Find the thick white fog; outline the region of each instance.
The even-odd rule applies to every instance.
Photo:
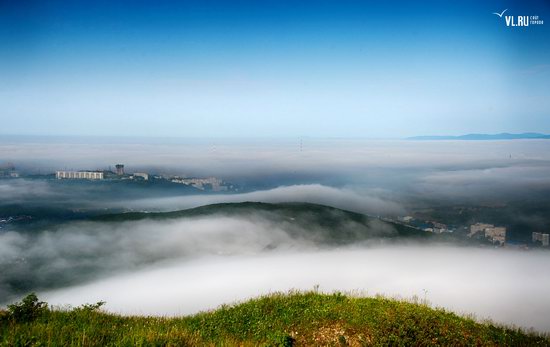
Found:
[[[51,304],[78,304],[105,300],[109,311],[128,314],[167,315],[187,314],[214,308],[221,304],[242,300],[265,293],[295,289],[308,290],[319,284],[321,291],[354,291],[369,295],[379,294],[407,298],[415,296],[428,299],[432,305],[439,306],[464,314],[473,313],[479,319],[490,317],[494,321],[550,332],[550,303],[547,299],[550,279],[547,275],[550,253],[458,248],[443,246],[413,246],[409,245],[378,248],[354,248],[325,251],[275,252],[260,255],[214,256],[203,257],[189,262],[176,261],[131,273],[127,273],[81,285],[40,294]]]
[[[215,176],[241,186],[245,191],[268,190],[283,186],[310,185],[293,190],[295,194],[279,191],[239,197],[204,197],[158,201],[156,196],[143,196],[153,201],[129,201],[125,198],[113,200],[106,191],[104,200],[88,187],[68,192],[59,187],[52,190],[47,183],[36,181],[0,183],[0,193],[4,197],[0,203],[16,203],[41,197],[77,201],[80,207],[111,205],[144,209],[157,207],[166,210],[200,205],[204,203],[266,198],[267,201],[279,201],[285,193],[294,201],[298,200],[322,203],[336,201],[339,207],[372,213],[401,213],[404,205],[417,207],[421,198],[439,202],[500,204],[509,200],[543,198],[550,193],[550,140],[478,141],[332,140],[325,139],[249,140],[212,139],[196,140],[161,139],[146,141],[142,139],[99,139],[89,138],[75,139],[59,138],[30,140],[9,138],[0,139],[0,164],[12,161],[18,170],[25,173],[50,173],[63,169],[85,170],[107,169],[117,163],[125,163],[127,172],[141,172],[200,177]],[[378,207],[366,211],[365,205]],[[340,187],[341,192],[331,190]]]
[[[405,209],[397,203],[373,191],[357,191],[347,188],[335,188],[317,184],[297,185],[279,187],[271,189],[239,194],[195,195],[150,199],[150,198],[119,202],[110,202],[111,206],[139,209],[154,209],[166,211],[185,209],[215,203],[234,203],[250,201],[256,201],[270,203],[293,202],[306,202],[320,204],[361,213],[376,214],[392,214],[397,215],[405,213]]]
[[[263,140],[200,139],[192,140],[164,139],[149,140],[143,139],[90,138],[72,139],[68,138],[22,139],[7,137],[0,140],[0,162],[13,162],[20,171],[30,173],[49,173],[64,169],[84,170],[107,169],[117,163],[125,163],[127,172],[139,172],[200,177],[215,176],[243,187],[245,191],[301,184],[319,184],[352,190],[357,194],[387,201],[392,204],[424,198],[442,201],[499,203],[512,198],[528,198],[547,194],[550,189],[550,153],[548,140],[481,141],[436,141],[311,139]],[[38,186],[27,189],[22,186],[17,188],[22,193],[14,199],[36,195],[45,188]],[[9,187],[0,187],[8,197],[13,195]]]
[[[13,162],[28,170],[44,173],[62,169],[105,169],[119,162],[126,164],[127,169],[136,171],[151,170],[162,173],[197,175],[213,175],[226,178],[253,177],[283,174],[306,175],[310,174],[360,176],[365,169],[393,169],[449,171],[453,172],[457,170],[474,171],[495,168],[517,167],[530,168],[547,168],[550,157],[548,140],[480,141],[435,141],[319,139],[253,140],[210,139],[198,140],[159,139],[155,141],[144,139],[112,139],[92,138],[72,139],[60,138],[29,140],[6,137],[0,140],[0,159]],[[394,171],[401,174],[405,172]]]
[[[339,188],[316,184],[304,184],[285,186],[246,193],[220,194],[194,194],[165,197],[145,197],[130,199],[126,198],[122,199],[102,198],[93,187],[66,187],[49,185],[47,181],[21,179],[0,181],[0,193],[2,197],[0,204],[16,204],[44,202],[52,203],[56,202],[71,203],[75,207],[86,208],[114,208],[153,211],[173,211],[201,206],[209,204],[254,201],[273,203],[286,202],[306,202],[327,205],[356,212],[374,214],[402,214],[406,211],[400,204],[386,196],[374,190],[358,190],[350,188]]]
[[[440,244],[396,243],[388,244],[366,241],[346,246],[337,246],[321,242],[315,233],[323,232],[315,225],[302,226],[290,219],[283,221],[268,213],[232,217],[223,215],[165,220],[147,220],[128,222],[76,222],[32,235],[10,232],[0,234],[0,264],[5,271],[0,275],[2,282],[17,282],[18,278],[32,278],[40,288],[49,283],[58,288],[38,291],[39,297],[54,305],[76,305],[101,301],[107,301],[106,310],[127,314],[164,315],[188,314],[271,292],[294,289],[309,290],[318,284],[323,291],[355,291],[368,295],[381,294],[406,298],[416,296],[459,313],[474,313],[480,320],[489,317],[495,321],[550,332],[550,303],[547,299],[550,283],[546,268],[550,262],[550,252],[460,247]],[[379,238],[392,231],[382,224],[372,223],[371,229],[387,229],[377,234]],[[4,294],[9,294],[9,288],[4,288]]]
[[[289,216],[264,211],[246,210],[243,216],[230,216],[219,213],[198,217],[161,220],[149,220],[118,222],[74,222],[30,232],[9,231],[0,233],[0,304],[17,295],[19,283],[31,283],[30,288],[42,288],[81,282],[124,272],[138,270],[156,263],[179,259],[186,261],[209,256],[230,255],[254,255],[278,251],[302,251],[334,248],[339,243],[327,235],[330,231],[318,223],[318,216],[304,219],[304,215],[300,215],[298,220]],[[348,220],[342,215],[342,232],[360,234],[368,231],[373,238],[391,236],[395,234],[394,228],[377,220],[371,220],[367,226]],[[364,238],[357,238],[350,241],[366,242]],[[340,218],[339,212],[334,212],[333,217]]]

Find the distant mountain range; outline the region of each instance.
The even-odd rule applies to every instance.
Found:
[[[469,134],[457,136],[418,136],[406,138],[409,140],[503,140],[526,139],[550,139],[550,135],[547,135],[539,133],[522,133],[518,134],[504,133],[498,134]]]

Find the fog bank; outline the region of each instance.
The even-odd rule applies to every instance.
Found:
[[[238,194],[193,195],[152,199],[150,198],[111,203],[111,206],[122,208],[144,209],[166,211],[171,211],[191,208],[216,203],[234,203],[250,201],[273,203],[296,202],[305,202],[325,205],[360,213],[375,214],[392,214],[397,215],[405,213],[405,209],[394,201],[374,191],[367,191],[359,192],[352,189],[330,187],[318,184],[301,184],[303,185],[283,186],[272,189],[256,191],[248,193]]]
[[[331,186],[351,186],[387,190],[401,198],[408,194],[444,198],[469,198],[490,197],[501,199],[516,194],[537,189],[550,190],[550,140],[482,141],[421,141],[387,140],[301,139],[257,140],[202,139],[188,140],[165,139],[148,143],[143,139],[116,141],[112,139],[83,138],[75,143],[63,138],[56,141],[24,139],[20,140],[0,139],[0,162],[13,162],[18,169],[28,173],[51,173],[61,169],[76,170],[106,169],[117,163],[125,163],[127,172],[147,172],[169,175],[214,176],[254,189],[264,189],[284,185],[318,183]],[[517,180],[516,177],[534,178]]]
[[[349,248],[326,251],[306,251],[301,253],[285,251],[259,255],[206,257],[189,262],[177,261],[152,268],[104,279],[87,284],[39,294],[51,304],[68,304],[75,305],[103,300],[107,301],[106,310],[125,314],[166,315],[188,314],[214,308],[221,304],[247,299],[261,294],[292,289],[312,289],[317,283],[322,291],[348,291],[357,290],[370,295],[378,293],[391,296],[427,298],[433,305],[442,306],[459,313],[473,313],[480,319],[489,317],[495,321],[550,332],[550,303],[547,299],[550,280],[545,274],[550,255],[546,252],[523,252],[500,250],[457,248],[445,246],[410,246],[405,247]]]

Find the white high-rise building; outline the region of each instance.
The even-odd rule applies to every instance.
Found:
[[[100,180],[104,179],[104,174],[103,172],[91,171],[57,171],[56,174],[56,178],[59,179],[81,179],[96,180]]]

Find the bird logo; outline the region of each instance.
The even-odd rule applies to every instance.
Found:
[[[500,13],[495,13],[497,12],[493,13],[494,14],[500,17],[501,19],[503,15],[507,10],[506,8],[505,10],[504,10]]]

